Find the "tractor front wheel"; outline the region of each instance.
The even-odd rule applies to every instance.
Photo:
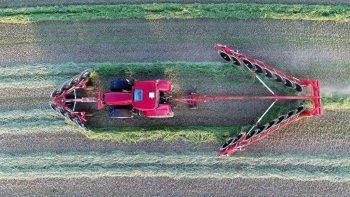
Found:
[[[119,92],[123,90],[125,90],[130,91],[132,88],[132,81],[126,79],[124,80],[113,80],[111,83],[110,91],[115,92]]]

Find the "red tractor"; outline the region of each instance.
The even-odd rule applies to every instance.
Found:
[[[134,114],[140,115],[151,118],[169,118],[174,116],[171,105],[169,104],[170,94],[172,90],[172,86],[170,81],[165,80],[140,81],[133,84],[130,80],[117,80],[111,82],[111,91],[104,94],[101,100],[100,106],[107,105],[116,106],[111,113],[111,118],[130,118]],[[122,108],[125,106],[127,108]]]
[[[171,103],[178,102],[185,103],[193,109],[197,109],[197,103],[201,102],[223,100],[227,101],[232,100],[272,100],[271,104],[267,109],[248,131],[231,137],[227,141],[220,149],[219,155],[230,155],[241,150],[247,146],[255,142],[303,117],[309,117],[323,114],[321,105],[320,86],[320,80],[300,80],[275,69],[260,61],[231,49],[229,47],[217,44],[215,47],[218,51],[220,56],[231,65],[240,67],[249,71],[271,94],[271,96],[238,96],[234,95],[220,96],[200,96],[195,93],[191,93],[188,97],[174,98],[171,97],[172,87],[171,82],[167,80],[140,81],[135,83],[130,80],[116,80],[111,82],[111,86],[109,91],[104,93],[100,90],[97,97],[89,97],[79,96],[82,89],[84,92],[91,89],[88,87],[91,71],[87,70],[74,77],[60,88],[55,89],[52,94],[53,102],[50,104],[51,108],[80,127],[87,130],[87,112],[76,110],[76,103],[80,102],[85,103],[97,103],[97,109],[101,110],[107,105],[111,107],[110,118],[131,118],[137,115],[152,118],[170,118],[174,116]],[[313,109],[306,109],[303,105],[298,108],[276,118],[265,124],[261,124],[262,119],[275,103],[284,100],[307,100],[313,103]],[[287,88],[295,90],[297,92],[304,92],[310,95],[285,96],[276,94],[259,76],[259,75],[281,84]]]
[[[51,108],[75,123],[82,128],[87,129],[86,125],[86,112],[77,112],[75,109],[77,102],[90,103],[97,102],[99,110],[103,109],[105,105],[113,106],[109,116],[112,118],[131,118],[136,115],[139,115],[151,118],[169,118],[174,116],[171,105],[169,103],[172,86],[171,82],[167,80],[161,80],[141,81],[134,83],[130,80],[115,80],[111,82],[110,91],[105,93],[99,91],[98,98],[93,97],[77,98],[77,92],[79,89],[90,90],[87,86],[91,72],[87,70],[66,83],[60,88],[53,91],[51,97],[54,98],[54,102],[50,104]]]

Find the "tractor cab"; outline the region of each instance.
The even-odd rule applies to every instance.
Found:
[[[122,117],[117,114],[123,114],[123,118],[126,114],[126,106],[132,106],[133,111],[137,111],[142,112],[144,116],[148,117],[157,118],[166,118],[175,116],[172,110],[171,105],[163,101],[168,100],[167,95],[172,92],[172,87],[171,82],[167,80],[163,80],[141,81],[134,84],[127,80],[116,80],[112,81],[110,91],[104,94],[104,104],[111,106],[115,106],[116,107],[112,110],[113,118],[122,118]]]

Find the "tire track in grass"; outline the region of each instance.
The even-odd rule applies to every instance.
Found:
[[[77,153],[59,154],[46,153],[23,155],[10,155],[2,154],[0,158],[0,179],[9,179],[32,180],[38,178],[66,178],[68,179],[85,177],[96,178],[107,176],[108,177],[169,177],[178,179],[185,178],[193,178],[197,179],[204,178],[227,179],[243,178],[248,179],[268,179],[275,178],[284,180],[315,181],[346,182],[350,182],[350,158],[346,158],[337,156],[315,155],[292,155],[288,154],[284,155],[253,155],[242,157],[237,157],[219,158],[209,153],[163,154],[137,153],[139,154],[127,154],[120,152],[98,154],[96,153],[75,154]]]

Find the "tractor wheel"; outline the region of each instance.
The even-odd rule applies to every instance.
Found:
[[[110,90],[113,92],[119,92],[123,90],[125,90],[130,91],[132,89],[132,85],[130,81],[128,80],[113,80],[111,83]]]
[[[56,110],[60,115],[65,116],[65,111],[62,107],[58,106],[56,106]]]
[[[66,82],[62,85],[61,89],[63,92],[68,90],[72,87],[70,81],[67,82]]]
[[[225,61],[230,62],[231,60],[230,56],[224,52],[222,51],[219,52],[220,55]]]
[[[110,117],[113,118],[121,118],[119,119],[126,118],[132,118],[132,112],[131,114],[130,110],[126,109],[116,108],[114,109],[112,109],[110,113]]]
[[[256,70],[256,67],[249,61],[245,59],[243,61],[245,65],[253,71]]]
[[[284,83],[286,86],[294,89],[295,87],[295,83],[294,83],[291,81],[287,79],[285,79],[285,83]]]
[[[54,90],[51,94],[51,98],[56,98],[54,97],[58,96],[64,92],[60,89],[62,88],[58,88]]]
[[[273,75],[270,70],[266,69],[264,69],[265,73],[265,74],[268,78],[272,78],[273,76]]]
[[[77,126],[87,131],[88,129],[86,125],[78,118],[74,118],[73,121]]]
[[[260,130],[259,133],[258,133],[255,135],[261,134],[266,132],[267,130],[265,125],[261,126],[258,128]]]
[[[256,64],[254,64],[255,68],[256,68],[256,72],[259,73],[264,73],[264,69],[258,65]]]
[[[238,141],[242,136],[243,135],[240,135],[233,137],[228,140],[224,143],[220,149],[220,151],[223,151],[232,146],[236,144],[237,141],[238,143]]]
[[[232,57],[233,64],[237,66],[241,66],[241,65],[240,61],[236,58],[232,56],[231,59]]]
[[[257,129],[252,130],[247,136],[246,140],[247,138],[247,140],[259,134],[261,131],[258,127]]]
[[[56,110],[57,106],[53,103],[50,103],[50,108],[55,111],[58,112]]]
[[[269,122],[270,123],[265,124],[265,129],[268,130],[274,126],[275,126],[276,122],[277,121],[273,120]]]
[[[305,109],[305,107],[303,106],[298,107],[296,110],[297,115],[298,114],[302,113]]]
[[[296,115],[296,111],[294,110],[289,112],[288,111],[286,119],[288,119],[295,115]]]
[[[88,70],[83,71],[80,75],[80,80],[84,80],[88,79],[91,75],[91,70],[88,69]]]
[[[301,85],[297,84],[295,84],[295,89],[300,92],[303,90]]]
[[[76,76],[72,78],[70,82],[70,86],[72,87],[80,83],[81,81],[80,76]]]
[[[276,80],[276,74],[267,69],[263,69],[265,70],[265,75],[272,80]]]
[[[275,75],[275,81],[284,83],[284,77],[283,79],[280,75],[276,74]]]
[[[230,143],[234,141],[234,138],[231,138],[225,142],[220,149],[220,151],[224,151],[225,150],[229,147]]]
[[[73,121],[73,117],[70,112],[65,112],[64,114],[65,118],[67,118],[69,120]]]
[[[281,116],[274,120],[276,120],[276,125],[281,123],[282,122],[286,119],[286,116],[285,115],[281,115]]]

